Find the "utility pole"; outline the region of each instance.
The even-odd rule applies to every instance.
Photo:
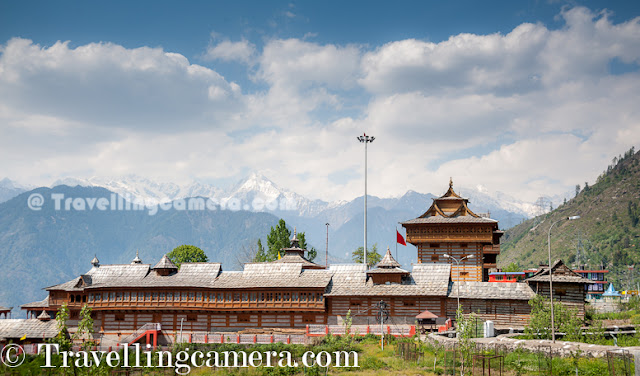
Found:
[[[329,232],[329,228],[330,224],[328,223],[326,223],[326,254],[325,263],[325,267],[328,268],[328,250]]]
[[[371,136],[367,136],[366,133],[363,133],[363,136],[358,136],[357,138],[359,142],[364,143],[365,147],[365,177],[364,182],[365,182],[364,186],[365,190],[364,197],[364,241],[363,260],[364,265],[365,263],[365,268],[368,268],[367,259],[367,144],[374,141],[375,137]]]

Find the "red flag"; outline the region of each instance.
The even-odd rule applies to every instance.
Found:
[[[404,238],[396,229],[397,235],[397,243],[401,244],[405,246],[406,246],[406,243]]]

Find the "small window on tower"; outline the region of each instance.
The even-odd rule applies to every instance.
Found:
[[[468,246],[468,244],[466,243],[460,243],[460,247],[463,248],[467,248]]]
[[[431,261],[439,261],[439,255],[435,254],[433,255],[431,255]]]
[[[431,248],[439,248],[439,244],[437,243],[430,243],[429,246]]]

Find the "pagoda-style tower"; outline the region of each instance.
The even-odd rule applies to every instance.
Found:
[[[418,218],[401,223],[407,232],[407,241],[418,248],[418,263],[452,263],[451,278],[455,281],[488,281],[489,269],[496,268],[496,259],[500,251],[500,238],[504,233],[498,229],[498,221],[478,215],[469,209],[467,205],[469,201],[455,193],[451,179],[449,188],[443,196],[436,198],[429,209]],[[459,260],[468,255],[475,256],[460,262],[459,268],[456,263],[443,255],[449,255]]]

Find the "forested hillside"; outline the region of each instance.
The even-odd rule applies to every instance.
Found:
[[[537,266],[548,259],[547,248],[547,236],[550,225],[564,217],[578,215],[580,219],[572,221],[562,221],[553,227],[551,237],[552,259],[562,258],[569,264],[576,267],[580,264],[592,269],[610,269],[609,280],[614,282],[617,289],[626,289],[636,285],[640,280],[640,239],[640,154],[632,148],[624,154],[614,158],[611,165],[599,176],[595,184],[591,185],[586,182],[582,185],[576,187],[576,197],[570,200],[549,213],[526,221],[508,230],[502,240],[502,252],[499,258],[499,266],[503,267],[513,262],[524,268]],[[637,265],[633,270],[628,268]]]

